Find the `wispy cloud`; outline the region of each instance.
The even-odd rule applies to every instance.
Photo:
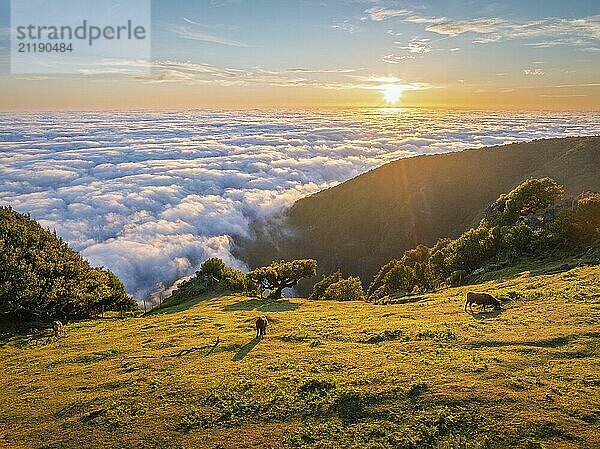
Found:
[[[199,26],[204,28],[208,28],[226,30],[236,30],[241,27],[237,25],[226,24],[220,23],[212,23],[208,24],[199,22],[200,21],[190,19],[186,17],[182,17],[183,21],[189,24]]]
[[[581,97],[587,97],[587,95],[583,94],[555,94],[557,95],[549,94],[541,94],[538,96],[548,98],[562,98]]]
[[[524,76],[541,76],[545,75],[545,72],[541,69],[540,68],[530,69],[527,68],[522,70]]]
[[[397,64],[406,59],[414,59],[415,57],[424,55],[433,51],[433,49],[428,38],[422,38],[417,36],[413,38],[407,43],[395,42],[398,52],[386,55],[382,58],[383,62],[390,64]]]
[[[395,54],[388,54],[388,55],[383,56],[382,61],[389,64],[397,64],[404,60],[409,59],[414,59],[415,57],[414,55],[410,55],[402,54],[401,55]]]
[[[348,20],[344,20],[342,21],[338,21],[334,22],[331,26],[331,28],[337,30],[352,34],[356,33],[362,30],[361,27],[353,23]]]
[[[223,87],[261,85],[277,87],[308,87],[337,90],[350,89],[372,89],[378,81],[360,74],[365,73],[366,69],[358,68],[323,68],[295,67],[280,69],[268,69],[260,66],[243,69],[169,60],[148,62],[131,60],[106,59],[98,69],[81,71],[81,75],[89,76],[103,75],[131,76],[145,83],[211,84]],[[422,89],[432,87],[423,83],[406,83],[407,91],[416,88]]]
[[[430,25],[426,27],[426,30],[432,32],[443,35],[454,36],[469,32],[484,34],[491,33],[497,30],[500,24],[504,23],[503,19],[493,18],[478,18],[480,19],[464,20],[450,20]]]
[[[315,73],[353,73],[361,69],[325,69],[307,68],[303,68],[299,67],[297,68],[290,68],[285,70],[292,72]]]
[[[593,15],[570,19],[550,17],[542,19],[519,22],[500,17],[485,17],[466,19],[454,19],[446,17],[424,16],[405,10],[375,7],[365,10],[367,15],[364,20],[380,21],[393,17],[400,17],[403,22],[426,25],[425,30],[434,33],[450,37],[454,37],[468,33],[478,35],[472,42],[483,44],[516,39],[532,40],[538,38],[543,38],[539,41],[529,42],[525,44],[539,48],[547,48],[562,45],[578,46],[590,51],[600,50],[596,42],[600,39],[600,15]]]
[[[432,48],[430,43],[430,39],[417,37],[415,37],[406,45],[401,45],[398,47],[400,50],[404,50],[409,53],[420,54],[428,53],[432,51]]]
[[[170,24],[165,26],[165,29],[181,38],[209,43],[235,47],[249,47],[250,45],[240,41],[212,34],[205,31],[206,25],[203,25],[184,17],[183,20],[185,24]]]
[[[551,87],[556,88],[566,88],[585,87],[600,87],[600,83],[580,83],[578,84],[564,84],[551,86]]]
[[[490,43],[497,42],[502,40],[502,36],[498,34],[489,34],[491,35],[487,35],[473,39],[472,43],[479,44],[485,44]]]
[[[365,12],[368,16],[363,18],[364,20],[369,19],[373,21],[383,21],[391,18],[398,17],[404,17],[409,15],[413,12],[405,9],[394,9],[376,6],[368,9]]]
[[[30,81],[43,81],[53,79],[55,78],[49,76],[43,75],[29,75],[27,76],[16,76],[15,78],[19,80]]]

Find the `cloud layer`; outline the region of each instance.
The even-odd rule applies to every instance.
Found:
[[[193,273],[204,259],[217,255],[235,267],[245,268],[230,255],[231,235],[247,233],[250,220],[277,211],[297,198],[341,182],[391,160],[419,154],[455,151],[470,147],[557,136],[600,134],[600,121],[595,113],[506,113],[368,109],[299,112],[237,111],[54,113],[0,114],[0,203],[30,214],[48,228],[53,228],[92,263],[110,268],[123,280],[129,293],[140,299],[156,288]]]

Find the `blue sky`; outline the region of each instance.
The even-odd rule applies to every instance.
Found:
[[[59,77],[27,77],[8,74],[7,31],[2,34],[1,46],[4,92],[0,91],[0,105],[5,109],[47,107],[84,107],[85,103],[65,101],[65,91],[88,94],[90,108],[123,107],[146,107],[256,106],[382,105],[382,93],[389,84],[400,85],[402,105],[487,107],[592,108],[599,103],[600,43],[600,1],[421,1],[344,1],[310,0],[300,1],[188,0],[175,2],[156,0],[152,2],[152,73],[145,78],[137,74],[135,64],[127,65],[132,74],[122,74],[123,63],[111,72],[111,62],[106,62],[101,72]],[[34,100],[18,101],[13,94],[33,90],[42,96],[37,107]],[[9,1],[0,0],[0,11],[3,29],[8,30]],[[150,95],[157,97],[153,103],[146,99]]]

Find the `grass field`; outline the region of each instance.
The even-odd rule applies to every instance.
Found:
[[[268,303],[240,296],[206,297],[142,318],[108,318],[67,324],[65,337],[56,340],[40,334],[5,337],[0,346],[0,447],[17,448],[247,448],[251,447],[372,448],[600,448],[600,267],[582,267],[554,275],[520,274],[515,278],[406,298],[406,303],[380,306],[365,303],[311,302],[300,298]],[[506,301],[503,312],[466,314],[462,309],[465,292],[470,289],[488,290]],[[254,341],[253,321],[258,314],[267,314],[271,325],[264,341]],[[208,347],[177,356],[183,348]],[[219,336],[219,345],[209,348]]]

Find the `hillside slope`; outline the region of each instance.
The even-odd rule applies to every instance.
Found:
[[[256,239],[239,241],[238,256],[247,261],[251,267],[262,265],[278,258],[314,258],[318,260],[321,272],[330,272],[340,268],[345,274],[360,275],[365,282],[386,262],[418,244],[431,245],[441,237],[455,237],[479,220],[484,209],[502,193],[510,190],[529,177],[551,176],[566,188],[566,195],[575,195],[587,190],[600,191],[600,136],[543,140],[462,151],[457,153],[419,156],[395,161],[329,189],[299,200],[282,217],[278,217],[271,223],[255,223]]]
[[[6,338],[0,344],[0,405],[0,446],[14,448],[250,448],[254,447],[359,448],[364,447],[417,449],[458,447],[467,449],[532,448],[564,449],[600,447],[600,400],[598,393],[600,366],[600,267],[581,267],[561,274],[535,276],[527,272],[509,280],[447,290],[412,298],[405,304],[379,306],[362,302],[327,302],[298,299],[268,303],[237,296],[204,299],[185,310],[167,310],[147,318],[105,319],[67,324],[65,337],[57,341],[41,334]],[[503,312],[466,314],[462,308],[467,289],[486,290],[509,300]],[[253,320],[265,313],[271,323],[264,341],[254,341]],[[176,357],[182,349],[211,344],[218,335],[221,342],[211,353],[207,348]]]

